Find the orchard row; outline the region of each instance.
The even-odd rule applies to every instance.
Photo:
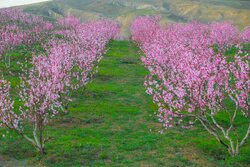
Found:
[[[96,70],[98,63],[105,52],[105,45],[119,34],[119,24],[110,20],[102,20],[85,23],[81,23],[76,17],[68,17],[60,19],[55,22],[49,22],[40,17],[28,14],[19,9],[10,9],[4,9],[0,10],[0,49],[1,59],[4,59],[6,68],[5,70],[11,71],[10,63],[11,57],[10,51],[21,45],[26,47],[28,51],[34,52],[31,59],[25,62],[20,64],[22,71],[20,75],[20,83],[18,97],[20,101],[16,105],[11,94],[10,82],[6,81],[3,76],[0,76],[0,126],[4,126],[15,131],[33,144],[37,150],[44,154],[45,150],[45,144],[49,139],[44,135],[45,127],[51,118],[55,116],[60,112],[67,112],[68,104],[70,102],[72,92],[84,87],[89,81]],[[34,48],[33,45],[39,45],[40,49]],[[33,131],[30,133],[30,128]]]
[[[233,25],[229,23],[220,23],[216,22],[209,24],[205,24],[197,22],[192,22],[184,24],[176,24],[166,27],[161,27],[159,23],[161,17],[153,17],[148,16],[135,19],[131,26],[132,39],[138,43],[145,55],[142,57],[142,61],[150,73],[146,78],[145,85],[147,89],[147,93],[153,96],[153,100],[158,106],[158,116],[160,121],[163,122],[165,127],[169,128],[179,124],[184,128],[190,128],[195,125],[195,121],[199,121],[207,131],[223,144],[232,156],[239,154],[240,149],[246,142],[250,134],[250,113],[249,109],[250,103],[250,82],[249,59],[250,61],[249,49],[247,50],[247,43],[250,43],[250,27],[246,28],[241,32]],[[247,124],[236,125],[236,119],[246,119]],[[227,55],[228,50],[235,50],[231,55]],[[220,117],[229,124],[222,123]],[[239,133],[242,129],[244,129],[244,133]]]
[[[250,26],[240,31],[233,25],[229,23],[220,23],[216,22],[209,24],[194,22],[183,24],[176,24],[166,27],[160,26],[160,17],[136,17],[131,26],[132,39],[138,43],[145,55],[142,57],[142,61],[150,73],[146,78],[144,85],[147,89],[147,93],[153,96],[153,100],[158,106],[158,114],[159,120],[167,128],[180,125],[184,128],[190,128],[200,122],[207,131],[223,144],[232,156],[238,155],[241,149],[250,136],[250,100],[249,96],[250,88],[249,60]],[[19,9],[0,9],[0,57],[4,62],[6,71],[11,71],[11,51],[20,46],[25,46],[28,52],[33,52],[31,59],[24,57],[25,62],[21,62],[20,84],[18,90],[18,98],[12,95],[11,84],[4,76],[0,75],[0,126],[4,126],[16,132],[33,144],[38,151],[45,153],[45,144],[49,138],[44,135],[45,129],[52,117],[56,116],[61,112],[68,112],[68,104],[71,100],[71,94],[86,85],[96,71],[97,66],[105,52],[105,46],[111,39],[118,38],[119,31],[119,24],[113,21],[105,19],[97,21],[82,23],[75,17],[66,17],[52,22],[41,17],[26,13]],[[237,119],[245,119],[246,124],[237,124]],[[227,121],[223,123],[222,119]]]

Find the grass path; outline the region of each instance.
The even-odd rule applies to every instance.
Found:
[[[153,166],[220,166],[247,166],[248,161],[249,149],[242,151],[243,156],[235,160],[230,159],[226,156],[223,148],[202,129],[198,128],[192,130],[172,129],[162,134],[158,133],[162,129],[162,125],[154,118],[154,113],[158,109],[152,102],[151,97],[145,94],[145,89],[143,86],[144,78],[147,73],[147,71],[140,62],[140,56],[138,48],[132,43],[128,41],[113,41],[108,46],[109,50],[99,65],[99,71],[85,89],[74,94],[73,101],[70,105],[70,114],[56,118],[53,124],[48,129],[49,135],[53,137],[53,140],[47,144],[47,155],[41,157],[34,152],[32,147],[23,140],[16,136],[0,140],[0,145],[5,145],[0,149],[0,153],[6,157],[13,157],[21,161],[26,160],[33,165],[36,164],[48,166]]]

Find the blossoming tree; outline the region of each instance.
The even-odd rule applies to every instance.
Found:
[[[134,21],[131,26],[132,36],[135,36],[145,54],[142,61],[151,73],[146,77],[145,84],[147,89],[147,93],[152,95],[154,101],[158,106],[158,111],[159,120],[164,123],[165,128],[169,128],[181,124],[183,128],[189,128],[193,126],[195,121],[198,120],[208,132],[214,136],[220,143],[224,145],[232,156],[238,155],[241,147],[245,144],[250,134],[250,118],[249,107],[250,103],[249,96],[250,91],[249,58],[249,53],[244,50],[240,43],[247,41],[247,29],[240,34],[236,28],[231,24],[227,23],[220,23],[202,24],[197,22],[193,22],[185,24],[176,24],[166,28],[150,29],[155,26],[155,21],[145,29],[144,21],[140,18]],[[244,129],[246,130],[244,134],[240,135],[239,130],[241,127],[235,123],[236,117],[240,118],[245,117],[248,123]],[[230,60],[225,54],[226,50],[231,47],[237,47],[238,51]],[[145,35],[148,27],[149,37],[154,32],[154,37],[150,39]],[[220,116],[228,120],[226,125],[220,120]],[[143,27],[144,35],[140,35],[140,31]],[[217,51],[214,47],[218,47]]]
[[[24,71],[20,76],[21,82],[19,95],[20,103],[14,108],[15,99],[14,101],[10,92],[11,84],[1,76],[0,85],[0,125],[15,131],[33,144],[38,151],[43,154],[45,153],[45,144],[49,138],[44,133],[48,124],[52,117],[56,116],[60,111],[65,109],[63,104],[70,102],[70,94],[74,91],[86,85],[94,72],[95,68],[105,52],[105,47],[107,43],[119,33],[119,26],[116,22],[109,20],[103,20],[86,23],[81,23],[77,18],[71,17],[61,19],[53,25],[48,22],[42,22],[42,30],[48,33],[45,40],[41,40],[41,27],[33,26],[32,36],[27,36],[27,41],[39,41],[43,49],[43,52],[35,51],[40,55],[34,54],[31,60],[22,65]],[[37,23],[38,17],[27,15],[21,11],[17,10],[21,15],[14,15],[8,19],[5,17],[11,14],[14,10],[0,10],[0,19],[15,23],[13,29],[15,35],[20,27],[26,27],[25,24],[32,25]],[[6,45],[6,41],[1,35],[0,42],[5,43],[2,48],[6,49],[6,46],[13,44],[13,41]],[[7,38],[10,38],[10,33],[5,29],[1,29]],[[20,39],[20,43],[16,42],[18,46],[24,40]],[[32,19],[27,19],[31,17]]]

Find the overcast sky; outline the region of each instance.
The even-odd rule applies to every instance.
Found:
[[[37,3],[39,2],[50,1],[48,0],[0,0],[0,8],[15,6],[27,4]]]

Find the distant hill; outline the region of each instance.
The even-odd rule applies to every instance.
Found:
[[[137,16],[141,15],[162,14],[162,23],[166,24],[174,22],[184,22],[192,20],[197,20],[205,22],[214,21],[231,21],[241,28],[250,25],[250,0],[56,0],[54,1],[22,6],[26,11],[52,18],[60,18],[66,15],[74,15],[78,17],[83,21],[95,20],[97,19],[106,17],[118,20],[122,26],[122,31],[125,36],[129,36],[129,26],[132,20]]]

